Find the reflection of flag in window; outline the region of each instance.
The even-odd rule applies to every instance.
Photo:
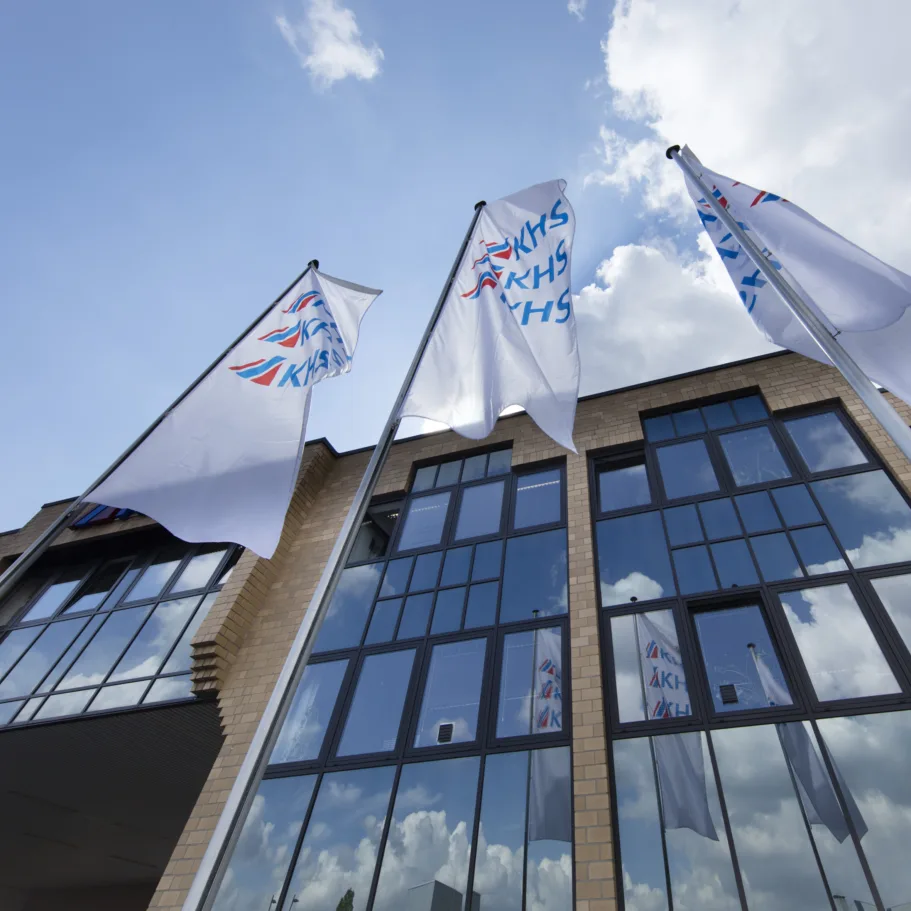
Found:
[[[533,733],[562,731],[562,693],[561,670],[562,665],[561,638],[559,631],[548,629],[534,631],[534,652],[535,659],[534,678]]]

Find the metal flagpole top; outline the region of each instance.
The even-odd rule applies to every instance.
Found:
[[[308,264],[308,269],[319,270],[319,259],[312,259]]]

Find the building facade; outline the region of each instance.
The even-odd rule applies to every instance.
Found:
[[[396,442],[213,906],[218,911],[409,909],[648,910],[659,909],[904,908],[911,900],[904,845],[911,834],[911,788],[904,766],[911,742],[911,469],[837,372],[796,355],[781,353],[579,400],[573,454],[555,446],[524,414],[502,419],[482,446],[447,432]],[[226,545],[184,545],[146,518],[98,508],[83,513],[0,610],[0,767],[1,907],[21,911],[56,907],[179,910],[371,453],[339,454],[319,440],[308,445],[281,544],[270,562]],[[51,503],[21,530],[0,537],[0,568],[15,557],[62,508]],[[891,399],[907,421],[911,408]]]

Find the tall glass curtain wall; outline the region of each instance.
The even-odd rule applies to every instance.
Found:
[[[13,622],[0,635],[0,725],[19,724],[78,714],[191,698],[190,665],[192,639],[236,561],[240,550],[223,544],[194,546],[176,542],[136,556],[67,565],[52,572]]]
[[[612,733],[614,810],[619,840],[618,874],[627,911],[666,909],[895,909],[911,907],[911,872],[904,847],[911,839],[911,779],[905,767],[911,748],[911,515],[907,500],[840,409],[831,406],[771,416],[760,396],[750,395],[644,418],[645,447],[592,461],[592,476],[609,726]]]
[[[500,450],[415,468],[408,496],[370,508],[333,600],[215,901],[216,911],[361,911],[365,909],[570,911],[573,897],[571,775],[568,688],[567,583],[564,471],[560,463],[511,468],[511,450]]]

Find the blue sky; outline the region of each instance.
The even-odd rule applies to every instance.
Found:
[[[307,436],[327,436],[339,450],[374,443],[479,197],[490,200],[540,181],[563,176],[577,215],[573,273],[586,393],[768,350],[696,237],[698,224],[682,203],[679,178],[661,154],[669,141],[689,140],[710,166],[749,182],[775,187],[902,268],[911,171],[902,159],[906,117],[899,116],[911,82],[898,64],[901,5],[859,18],[849,3],[833,18],[820,0],[794,7],[780,0],[769,17],[758,0],[699,0],[691,5],[593,1],[536,0],[493,5],[476,0],[450,4],[365,0],[204,0],[142,4],[44,0],[0,6],[0,303],[5,432],[0,448],[0,529],[20,526],[43,502],[79,493],[314,256],[326,272],[386,290],[366,318],[352,374],[319,386]],[[874,214],[864,202],[880,188],[898,203]],[[866,190],[844,179],[865,167]]]

